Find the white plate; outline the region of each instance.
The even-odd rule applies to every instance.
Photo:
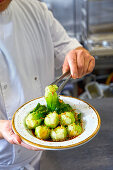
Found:
[[[29,112],[33,110],[36,106],[38,103],[46,105],[46,102],[44,97],[39,98],[31,100],[23,105],[17,110],[13,116],[12,123],[12,127],[15,133],[19,135],[22,140],[26,143],[32,146],[34,146],[42,149],[51,150],[61,150],[79,146],[87,142],[93,138],[97,133],[99,131],[100,125],[101,124],[100,117],[98,113],[95,108],[91,106],[91,105],[80,99],[75,98],[71,97],[64,96],[60,96],[60,100],[61,99],[66,103],[70,104],[76,111],[78,113],[82,113],[83,126],[84,130],[82,134],[77,137],[73,139],[61,142],[56,142],[44,141],[36,138],[31,132],[31,131],[26,128],[25,123],[25,118]]]

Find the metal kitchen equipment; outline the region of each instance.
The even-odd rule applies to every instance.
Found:
[[[96,61],[96,65],[95,69],[108,69],[113,68],[113,0],[80,0],[81,4],[81,30],[82,34],[81,35],[82,41],[84,45],[90,52],[93,56],[95,56]]]
[[[70,71],[68,71],[63,74],[53,82],[49,85],[53,85],[56,84],[58,87],[57,94],[61,94],[60,93],[68,82],[70,80],[72,76],[71,77]],[[65,77],[66,78],[59,86],[58,84],[59,82],[64,79]]]

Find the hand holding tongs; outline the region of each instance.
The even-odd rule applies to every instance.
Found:
[[[54,85],[55,83],[58,87],[58,84],[63,78],[68,76],[69,77],[65,80],[63,82],[58,88],[57,93],[58,94],[62,91],[64,87],[71,78],[71,74],[70,71],[68,71],[66,72],[57,79],[52,83],[49,85]]]

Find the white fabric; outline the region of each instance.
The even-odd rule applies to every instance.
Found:
[[[12,0],[8,8],[4,12],[0,13],[0,119],[11,119],[13,115],[17,108],[27,101],[40,96],[44,95],[44,90],[46,86],[54,80],[54,67],[59,68],[63,63],[64,58],[67,52],[79,46],[80,45],[76,39],[69,38],[65,31],[59,23],[53,16],[51,12],[46,8],[45,4],[41,3],[36,0]],[[33,151],[29,151],[16,145],[11,145],[4,140],[0,140],[0,168],[10,166],[8,167],[15,166],[22,164],[27,165],[28,163],[38,152]]]

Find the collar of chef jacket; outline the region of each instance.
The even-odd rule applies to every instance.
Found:
[[[51,83],[54,79],[54,67],[59,68],[63,63],[64,58],[67,52],[76,47],[80,46],[77,40],[69,38],[65,31],[59,23],[53,16],[51,12],[46,8],[44,4],[39,2],[35,0],[12,0],[8,8],[4,12],[0,13],[0,119],[12,119],[12,116],[16,110],[24,103],[34,98],[41,97],[44,93],[45,87]],[[8,144],[5,140],[0,140],[0,166],[5,166],[22,163],[32,157],[36,152],[27,150],[16,145],[16,146]]]

